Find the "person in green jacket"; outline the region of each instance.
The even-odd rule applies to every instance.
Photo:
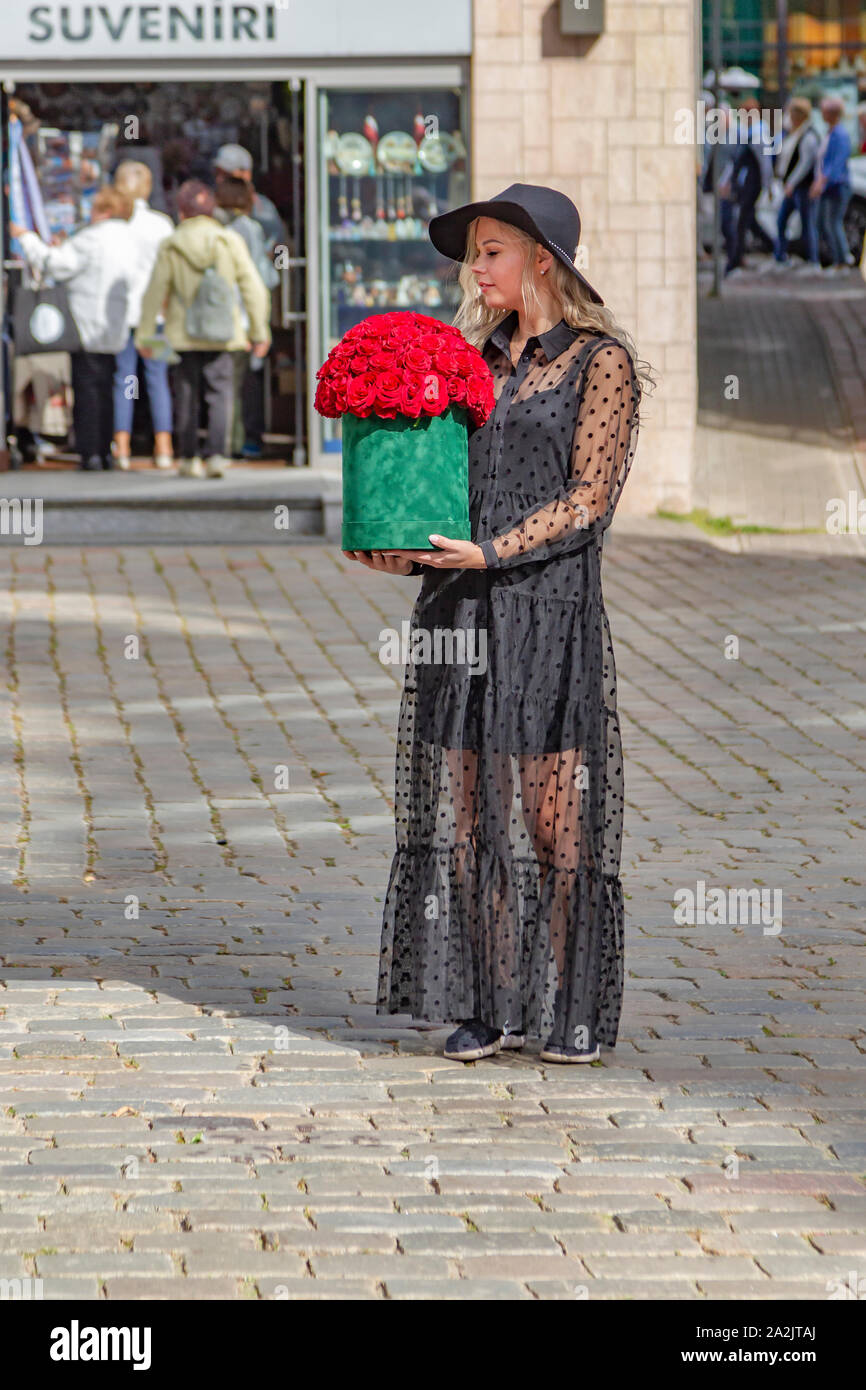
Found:
[[[134,343],[144,357],[152,353],[158,315],[164,315],[166,340],[181,359],[172,367],[175,411],[175,442],[181,476],[222,477],[227,469],[233,398],[233,352],[250,349],[258,357],[266,356],[271,340],[269,325],[270,297],[241,237],[214,219],[214,193],[199,181],[190,180],[177,191],[177,207],[180,225],[161,245],[143,301]],[[190,337],[187,317],[206,271],[211,269],[234,290],[230,329],[219,339]],[[202,396],[206,405],[207,437],[203,457],[198,449],[198,423]],[[241,309],[245,311],[248,327],[244,325]]]

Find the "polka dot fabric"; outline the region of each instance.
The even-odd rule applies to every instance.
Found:
[[[515,366],[509,346],[518,317],[512,312],[483,346],[494,379],[496,406],[488,421],[469,435],[471,533],[487,558],[486,570],[426,571],[411,621],[410,653],[423,634],[452,633],[451,659],[408,661],[400,710],[396,770],[396,845],[383,916],[377,1011],[445,1023],[473,1017],[566,1046],[615,1045],[619,1025],[623,982],[623,896],[619,877],[623,812],[623,775],[614,658],[601,589],[602,542],[633,459],[638,427],[639,387],[629,353],[617,340],[561,323],[527,343]]]

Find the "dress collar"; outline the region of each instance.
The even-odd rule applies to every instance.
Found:
[[[540,335],[531,337],[525,346],[537,341],[549,362],[557,356],[573,341],[577,331],[569,326],[563,318],[555,326]],[[510,343],[519,321],[518,310],[512,310],[509,314],[496,328],[488,340],[503,351],[506,355],[510,356]]]

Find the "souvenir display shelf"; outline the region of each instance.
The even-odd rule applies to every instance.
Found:
[[[427,238],[429,219],[469,200],[465,92],[457,88],[429,88],[370,90],[329,89],[320,93],[319,113],[321,266],[321,320],[323,356],[355,325],[372,314],[410,309],[451,323],[461,295],[453,264],[439,256]],[[340,451],[340,420],[321,420],[324,450]]]

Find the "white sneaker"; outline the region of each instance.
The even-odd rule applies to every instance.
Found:
[[[208,478],[222,478],[231,466],[231,460],[222,456],[216,455],[210,457],[207,461],[206,469]]]
[[[201,458],[197,456],[190,459],[181,459],[178,468],[178,476],[184,477],[203,478],[206,476],[205,467]]]
[[[167,454],[154,454],[154,464],[157,469],[166,470],[174,467],[174,460],[172,456]]]
[[[130,469],[131,461],[131,457],[127,455],[114,454],[114,464],[116,468],[124,471]]]

